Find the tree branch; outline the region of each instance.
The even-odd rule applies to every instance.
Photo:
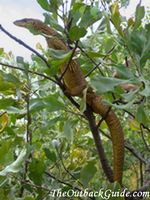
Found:
[[[51,66],[50,65],[44,57],[39,53],[31,47],[25,43],[21,40],[14,36],[2,27],[2,25],[0,25],[0,27],[1,31],[2,31],[9,37],[14,40],[18,43],[26,48],[35,54],[44,61],[46,65],[50,68]]]
[[[16,41],[18,43],[34,53],[43,60],[46,64],[49,69],[51,67],[45,58],[35,50],[29,46],[21,40],[17,38],[11,34],[2,27],[2,25],[0,25],[0,29],[7,35],[12,39]],[[63,92],[65,91],[65,87],[61,82],[61,81],[58,76],[55,76],[56,81],[49,77],[44,75],[42,75],[44,77],[56,83],[61,88]],[[69,95],[64,93],[67,98],[69,99],[71,103],[79,109],[80,107],[78,103]],[[10,65],[6,65],[13,68],[20,69],[20,70],[22,69],[17,67],[13,67]],[[35,74],[40,75],[41,77],[41,74],[36,72]],[[28,71],[31,73],[33,73],[30,70]],[[24,71],[23,68],[22,71]]]
[[[89,76],[92,72],[96,70],[102,63],[101,61],[97,64],[83,49],[82,47],[78,46],[78,47],[87,57],[88,58],[90,59],[95,66],[95,67],[92,68],[85,76],[85,78]],[[109,50],[111,51],[107,51],[109,52],[103,57],[103,62],[105,60],[110,53],[114,50],[115,46],[114,46]],[[99,69],[101,74],[104,76],[103,72]]]
[[[58,178],[57,178],[50,173],[46,171],[45,174],[49,177],[55,180],[60,183],[70,187],[71,188],[75,189],[79,191],[83,191],[81,189],[75,186],[75,187],[71,184],[62,180]],[[95,200],[95,197],[88,197],[92,200]]]
[[[94,140],[97,150],[99,158],[100,159],[103,170],[106,176],[110,182],[114,182],[113,176],[113,172],[110,166],[109,165],[108,160],[107,160],[101,140],[99,133],[98,128],[95,121],[95,118],[91,109],[87,104],[87,108],[85,112],[84,113],[88,120],[89,126],[93,136]]]
[[[41,73],[32,71],[33,70],[28,70],[29,73],[34,74],[47,79],[53,82],[58,85],[58,82],[50,77]],[[8,64],[0,62],[0,65],[14,69],[19,70],[25,72],[26,72],[26,70],[20,67],[15,66]]]
[[[111,110],[111,108],[110,106],[104,116],[100,119],[97,125],[97,129],[98,128],[100,127],[102,122],[106,119],[108,115]]]
[[[61,154],[58,149],[59,148],[56,149],[60,159],[62,165],[67,174],[69,174],[74,180],[80,184],[80,186],[84,187],[83,186],[83,185],[71,172],[67,169],[65,165]]]
[[[27,144],[30,144],[31,146],[32,142],[32,132],[31,128],[32,120],[30,111],[29,106],[30,108],[30,95],[31,87],[29,74],[27,71],[26,75],[27,83],[27,92],[25,96],[26,105],[27,117],[26,133],[26,140]],[[23,180],[26,181],[28,170],[29,162],[26,160],[25,162],[23,176]],[[23,197],[24,192],[24,188],[25,189],[23,185],[22,184],[20,191],[20,197]],[[29,153],[28,159],[32,157],[31,153],[30,155]]]
[[[150,152],[150,149],[145,139],[142,127],[141,123],[140,126],[141,134],[143,142],[145,145],[148,151]]]
[[[77,41],[73,50],[72,49],[72,53],[67,64],[63,73],[61,74],[60,79],[61,81],[64,76],[69,67],[70,64],[75,53],[78,43],[78,41]]]
[[[99,70],[101,74],[101,75],[105,76],[104,75],[100,68],[98,68],[99,67],[102,63],[103,62],[99,62],[98,64],[86,53],[83,49],[83,48],[78,45],[78,47],[83,54],[96,66],[92,69],[90,69],[92,70],[88,72],[85,76],[85,78],[89,76],[96,68],[100,69]]]

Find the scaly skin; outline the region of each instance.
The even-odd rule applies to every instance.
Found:
[[[124,136],[122,128],[119,120],[112,109],[108,112],[109,107],[102,102],[102,98],[96,95],[93,90],[92,88],[88,88],[87,93],[87,102],[94,112],[101,115],[103,117],[107,124],[110,131],[112,140],[113,148],[114,172],[114,181],[118,181],[121,185],[123,172],[124,152]],[[47,41],[48,47],[51,48],[59,50],[68,50],[68,48],[63,40],[62,40],[60,35],[53,29],[47,26],[42,22],[40,20],[34,19],[21,19],[23,20],[18,20],[14,22],[15,25],[23,27],[34,30],[38,34],[43,34]],[[87,81],[86,81],[78,63],[77,60],[72,60],[68,68],[63,77],[63,81],[64,81],[66,87],[66,91],[72,96],[77,96],[82,97],[83,95],[83,91],[87,86]],[[66,65],[61,65],[60,70],[61,74],[64,72]]]

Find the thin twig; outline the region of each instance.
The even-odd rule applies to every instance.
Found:
[[[76,50],[78,43],[78,41],[76,41],[76,44],[73,50],[72,49],[72,53],[67,64],[63,73],[61,74],[60,79],[61,81],[67,71],[71,62]]]
[[[14,36],[6,30],[4,29],[2,25],[0,25],[0,27],[1,31],[2,31],[8,36],[12,39],[16,41],[18,43],[26,48],[37,55],[38,57],[42,59],[49,68],[52,67],[50,65],[44,57],[34,49],[25,43],[21,40]]]
[[[58,149],[56,149],[59,156],[61,162],[64,169],[67,173],[68,174],[76,181],[83,187],[83,185],[71,172],[67,169],[65,165],[62,157]]]
[[[76,115],[76,116],[81,118],[82,119],[86,119],[85,115],[82,114],[78,112],[75,112],[66,108],[65,107],[65,111],[74,115]]]
[[[102,0],[101,1],[101,3],[105,11],[107,10],[106,7],[106,2]]]
[[[47,191],[51,192],[51,190],[45,187],[38,185],[36,185],[32,183],[28,180],[21,180],[21,183],[25,185],[29,185],[34,188],[36,188]]]
[[[135,119],[134,113],[133,115],[130,111],[129,111],[125,109],[122,110],[127,113],[132,117]],[[150,128],[146,127],[142,122],[140,125],[149,132],[150,132]]]
[[[58,82],[50,77],[41,73],[32,71],[33,70],[28,70],[29,73],[34,74],[47,79],[53,82],[58,85]],[[24,72],[27,71],[23,68],[19,67],[4,63],[0,62],[0,65],[14,69],[19,70]]]
[[[71,184],[62,180],[58,178],[57,178],[48,172],[45,172],[46,175],[60,183],[70,187],[71,188],[76,189],[74,190],[82,191],[80,188],[75,186],[75,187]],[[90,197],[90,196],[88,197],[92,200],[95,200],[95,197]]]
[[[71,184],[60,179],[55,177],[55,176],[48,172],[45,172],[46,175],[51,178],[62,184],[66,185],[72,188],[72,187],[77,190],[81,191],[81,189],[77,187],[75,187]]]
[[[85,56],[95,65],[96,68],[98,68],[101,74],[101,75],[104,75],[100,68],[98,68],[102,64],[100,61],[98,64],[88,55],[88,53],[87,53],[83,50],[83,48],[78,45],[78,47],[82,53],[84,53]],[[85,75],[85,78],[90,75],[88,75],[90,73],[89,71],[87,75]],[[93,70],[93,69],[92,70]],[[95,70],[95,69],[94,69]],[[91,73],[92,73],[92,72]]]
[[[30,128],[32,122],[30,110],[30,88],[31,90],[30,86],[29,73],[27,73],[27,77],[28,87],[28,91],[26,96],[26,100],[27,106],[26,104],[27,116],[27,132],[26,136],[27,144],[28,142],[31,146],[32,142],[32,132]]]
[[[68,94],[64,92],[66,89],[64,85],[61,81],[59,77],[55,76],[55,80],[56,79],[59,86],[64,93],[64,94],[70,101],[79,111],[80,109],[80,105]]]
[[[140,127],[142,139],[148,151],[150,151],[150,149],[145,139],[142,127],[141,123],[140,126]]]
[[[32,142],[32,132],[30,127],[31,127],[32,120],[31,117],[30,108],[29,110],[30,104],[30,90],[31,88],[30,83],[30,79],[28,71],[26,74],[27,84],[28,89],[27,92],[25,99],[26,103],[27,119],[26,134],[26,140],[27,144],[30,144],[31,146]],[[26,160],[25,162],[23,176],[23,180],[26,181],[28,170],[29,162]],[[20,197],[23,197],[24,191],[25,189],[23,185],[21,185],[20,193]],[[30,154],[28,158],[29,159],[33,156]]]
[[[96,64],[95,67],[94,67],[84,76],[87,77],[94,71],[102,64],[101,60],[98,64],[94,63]],[[114,50],[116,46],[113,46],[103,58],[102,60],[104,61],[110,53]],[[102,71],[101,74],[103,75]],[[94,62],[95,62],[95,61],[94,60]]]
[[[91,109],[87,104],[87,108],[85,112],[84,113],[88,120],[89,126],[93,136],[96,148],[97,148],[98,155],[101,162],[102,167],[104,172],[106,176],[110,182],[114,182],[113,173],[113,172],[109,164],[103,147],[101,139],[98,128],[97,127],[95,120],[95,118]]]
[[[102,122],[106,119],[108,115],[111,110],[111,108],[110,106],[104,116],[100,119],[97,125],[97,129],[98,128],[100,127]]]
[[[33,52],[45,62],[48,68],[49,67],[50,69],[50,66],[46,59],[40,54],[36,51],[30,47],[25,43],[21,40],[17,38],[11,34],[2,27],[2,25],[0,25],[0,29],[12,39],[19,43],[19,44],[23,46],[29,50]],[[60,79],[56,74],[55,79],[57,81],[55,81],[49,77],[48,79],[56,83],[61,88],[63,92],[65,91],[65,87],[63,83],[62,83]],[[65,95],[76,108],[80,109],[80,107],[78,103],[69,95],[64,93]],[[35,74],[40,75],[40,74],[36,72]],[[46,77],[45,74],[44,76]],[[17,70],[17,67],[16,68]],[[30,73],[30,70],[29,71]]]

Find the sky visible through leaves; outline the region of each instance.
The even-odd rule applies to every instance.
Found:
[[[28,44],[34,48],[35,48],[37,42],[41,42],[42,46],[46,47],[45,39],[40,36],[33,37],[33,35],[27,31],[27,30],[16,27],[13,23],[13,21],[27,17],[33,18],[37,18],[42,20],[44,19],[43,14],[44,11],[42,10],[36,1],[37,0],[16,0],[18,1],[10,0],[0,0],[0,14],[1,12],[0,22],[9,32],[13,34],[17,37],[21,39]],[[27,60],[30,59],[31,52],[19,45],[13,41],[1,32],[0,35],[0,48],[4,47],[6,52],[12,51],[15,56],[22,56],[26,58]],[[125,10],[121,10],[124,15],[128,16],[132,15],[135,11],[136,6],[139,1],[140,0],[131,0],[129,7]],[[146,6],[149,6],[149,0],[142,0],[142,4]]]

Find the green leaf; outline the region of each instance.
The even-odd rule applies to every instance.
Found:
[[[134,102],[134,98],[133,100],[128,102],[129,103],[124,104],[116,105],[118,104],[113,104],[107,101],[107,104],[113,106],[114,108],[121,109],[127,109],[131,108]]]
[[[30,178],[35,184],[40,185],[41,185],[43,177],[44,172],[46,168],[44,161],[45,160],[41,160],[40,158],[40,160],[33,158],[31,163],[29,165],[29,176]]]
[[[35,200],[35,198],[31,196],[26,196],[26,198],[25,196],[23,200]]]
[[[46,64],[42,59],[37,56],[33,54],[31,56],[32,61],[33,61],[37,62],[40,67],[43,68],[47,69],[47,65]]]
[[[144,109],[144,106],[142,105],[141,104],[138,108],[136,115],[136,120],[140,123],[144,124],[145,126],[148,122],[148,118]]]
[[[95,57],[99,58],[102,57],[103,59],[104,55],[105,54],[99,53],[101,52],[90,51],[86,53],[88,54],[88,56],[92,58],[97,58]]]
[[[14,83],[4,80],[4,77],[0,76],[0,92],[2,92],[2,93],[7,95],[8,94],[14,94],[16,91],[16,85]]]
[[[126,67],[123,65],[116,65],[115,67],[114,65],[116,72],[117,70],[117,74],[120,79],[129,79],[127,80],[131,79],[135,79],[135,77],[133,73],[130,69],[131,68]]]
[[[5,142],[1,142],[0,145],[0,165],[4,165],[10,163],[11,160],[13,160],[13,156],[11,151],[10,150],[12,146],[13,142],[10,140],[6,140]]]
[[[139,131],[140,127],[140,124],[137,122],[138,121],[133,118],[130,118],[129,121],[129,123],[128,123],[131,130],[134,131]]]
[[[19,86],[21,82],[20,81],[17,77],[12,74],[8,73],[10,74],[3,73],[3,77],[4,81],[9,81],[7,82],[12,83],[16,85],[17,86]]]
[[[20,56],[17,56],[16,59],[17,63],[24,64],[24,58]]]
[[[37,1],[44,10],[49,11],[50,11],[50,6],[47,0],[37,0]]]
[[[150,95],[150,85],[145,85],[144,91],[143,89],[140,93],[142,96],[149,97]]]
[[[4,52],[4,48],[0,48],[0,54],[1,56]]]
[[[144,89],[139,93],[143,96],[148,97],[150,96],[150,82],[143,77],[141,77],[140,80],[143,84],[144,82]]]
[[[44,151],[47,158],[53,162],[56,162],[57,159],[56,154],[55,152],[47,148],[44,148]]]
[[[72,51],[67,52],[63,50],[57,50],[50,48],[49,48],[47,52],[47,56],[49,57],[53,57],[51,58],[62,60],[62,63],[67,61],[70,57],[72,53]]]
[[[109,52],[112,48],[114,46],[114,42],[112,38],[111,37],[107,37],[109,38],[106,38],[103,44],[106,52]]]
[[[69,120],[64,123],[63,137],[64,135],[67,139],[68,140],[72,142],[73,140],[73,131],[71,122]]]
[[[73,6],[69,13],[69,17],[68,21],[71,25],[72,27],[75,26],[76,26],[76,24],[79,20],[82,14],[81,11],[80,13],[81,8],[85,6],[85,4],[81,3],[73,3]]]
[[[80,105],[80,111],[83,113],[86,109],[86,101],[87,89],[89,88],[85,88],[83,91],[83,97],[81,98]]]
[[[43,98],[45,107],[47,108],[47,110],[51,112],[61,110],[65,108],[65,106],[63,102],[59,99],[59,94],[57,95],[58,94],[54,95],[51,95],[47,97]]]
[[[127,39],[128,41],[129,48],[135,53],[136,53],[140,56],[141,56],[144,46],[144,45],[146,41],[146,39],[144,35],[141,31],[133,31],[128,37]]]
[[[144,46],[142,54],[140,60],[140,66],[143,67],[146,63],[147,60],[150,59],[150,38],[147,38],[147,41],[145,42],[145,46]]]
[[[136,8],[135,21],[134,29],[137,29],[141,24],[141,22],[145,14],[145,10],[144,6],[140,6],[139,3]]]
[[[94,7],[88,6],[87,5],[82,8],[84,8],[83,11],[84,11],[81,17],[81,20],[79,24],[79,27],[84,27],[86,29],[92,25],[97,21],[100,19],[101,19],[102,15],[100,11],[97,7],[93,6]]]
[[[136,97],[136,95],[137,91],[135,91],[137,90],[126,93],[121,94],[122,97],[129,102],[129,101],[133,101]]]
[[[99,93],[105,93],[109,91],[113,91],[115,86],[117,86],[125,83],[129,83],[129,81],[127,80],[123,80],[110,77],[106,77],[98,76],[94,78],[91,82],[92,86],[94,86]]]
[[[57,15],[57,11],[60,5],[62,5],[62,0],[49,0],[50,6],[50,11],[54,13],[52,14],[56,13]]]
[[[64,32],[64,30],[62,26],[58,24],[57,20],[50,14],[46,13],[43,14],[45,18],[45,23],[49,25],[57,30],[61,32]]]
[[[30,100],[30,112],[33,112],[31,113],[36,112],[37,112],[43,109],[44,109],[45,106],[44,105],[43,99],[38,98]]]
[[[48,0],[50,1],[46,0],[37,0],[37,1],[43,9],[49,12],[50,12],[54,13],[52,14],[57,13],[57,10],[59,6],[60,6],[62,1],[60,0]]]
[[[72,41],[76,41],[85,36],[87,32],[85,28],[82,27],[82,28],[75,26],[73,28],[72,26],[69,32],[69,37]]]
[[[97,7],[91,7],[90,10],[91,15],[96,19],[99,13],[99,8]]]
[[[44,72],[52,76],[55,76],[58,72],[60,68],[61,65],[66,64],[69,60],[72,53],[72,51],[67,52],[62,50],[57,50],[49,48],[47,54],[47,55],[49,59],[49,63],[50,63],[52,67]]]
[[[11,164],[5,167],[6,168],[1,171],[0,172],[0,176],[5,176],[10,173],[17,173],[19,172],[22,165],[26,158],[27,151],[25,150],[27,149],[23,149],[20,153],[17,159]]]
[[[129,4],[130,0],[121,0],[121,7],[125,7],[126,8]]]
[[[36,98],[31,100],[30,103],[30,111],[33,112],[38,112],[38,111],[43,109],[45,108],[50,112],[57,111],[63,109],[64,109],[64,105],[63,102],[62,102],[58,99],[58,95],[50,95],[50,96],[42,98]]]
[[[51,127],[56,125],[56,123],[64,119],[63,118],[62,116],[57,116],[59,117],[55,117],[47,121],[47,122],[43,129],[47,129],[51,128]]]
[[[4,99],[0,99],[0,109],[5,109],[15,104],[15,100],[11,98],[6,99],[8,98]]]
[[[8,178],[4,176],[0,176],[0,186],[1,188],[5,186],[8,182]],[[7,200],[7,198],[2,196],[2,192],[0,188],[0,192],[1,196],[0,196],[2,199],[0,200],[6,199]],[[8,198],[8,200],[9,200],[9,199]]]
[[[121,16],[119,10],[119,5],[117,1],[111,6],[111,10],[112,16],[111,16],[113,23],[113,24],[117,30],[120,35],[123,36],[124,35],[121,27]]]
[[[8,189],[7,193],[5,187],[1,187],[3,188],[0,188],[0,192],[1,196],[0,194],[0,200],[10,200],[9,189]],[[1,179],[0,181],[1,183]],[[1,184],[0,186],[2,186]],[[4,177],[3,176],[3,178],[4,178]],[[5,184],[5,186],[6,186],[6,185]],[[11,195],[11,197],[12,197],[12,196]]]
[[[92,179],[96,173],[97,172],[97,168],[95,166],[95,162],[89,162],[87,165],[82,168],[80,176],[81,180],[85,187],[87,187],[89,183]]]

